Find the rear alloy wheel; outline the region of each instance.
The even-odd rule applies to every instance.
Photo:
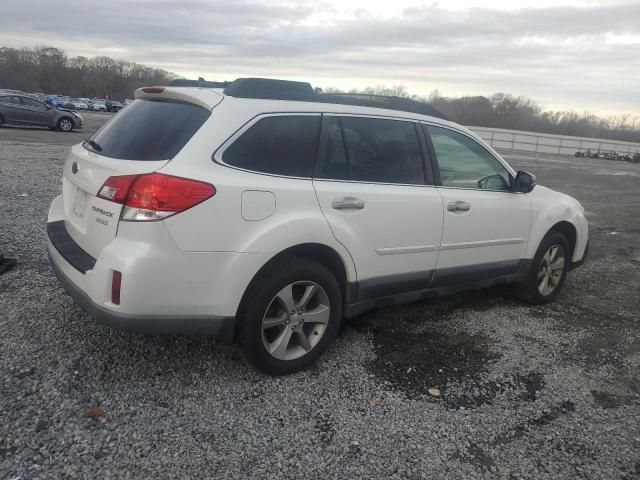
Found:
[[[59,120],[57,124],[57,127],[61,130],[65,132],[70,132],[73,128],[73,123],[71,119],[64,117]]]
[[[331,308],[327,294],[321,286],[314,282],[308,281],[301,281],[292,283],[283,288],[271,301],[262,320],[262,339],[264,348],[274,357],[279,360],[291,360],[299,358],[309,352],[318,345],[324,334],[330,319]]]
[[[557,296],[562,288],[568,271],[570,258],[570,248],[565,236],[558,232],[552,231],[545,236],[540,245],[532,262],[527,279],[519,289],[520,296],[531,303],[541,304],[553,301]]]
[[[271,375],[282,375],[292,373],[308,367],[322,354],[335,338],[342,315],[342,296],[340,286],[331,272],[322,265],[310,259],[291,257],[277,262],[267,267],[254,279],[246,293],[239,312],[240,335],[247,358],[257,368]]]

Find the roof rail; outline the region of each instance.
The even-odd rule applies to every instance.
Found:
[[[243,98],[289,99],[293,96],[302,96],[316,94],[309,83],[302,82],[261,78],[239,78],[232,82],[224,91],[226,95]]]
[[[202,78],[196,80],[186,79],[175,79],[169,82],[168,86],[177,87],[192,87],[215,88],[224,88],[228,86],[231,82],[223,81],[224,82],[211,81],[207,81]]]
[[[430,104],[402,97],[386,96],[367,94],[352,94],[348,93],[332,94],[317,93],[309,83],[293,81],[258,78],[240,78],[230,83],[224,90],[225,95],[241,98],[285,100],[350,105],[394,110],[415,113],[444,119],[448,119],[444,115]]]

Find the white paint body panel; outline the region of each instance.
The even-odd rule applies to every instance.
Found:
[[[351,254],[356,265],[359,279],[378,277],[413,272],[422,272],[435,270],[442,229],[442,200],[437,188],[432,187],[400,185],[384,185],[380,184],[313,180],[321,208],[336,238]],[[364,208],[358,209],[336,210],[333,206],[334,200],[350,197],[364,201]]]
[[[438,188],[443,197],[444,213],[444,223],[441,249],[438,261],[438,268],[446,268],[521,259],[525,256],[531,221],[531,201],[528,195],[514,193],[450,188]],[[451,212],[447,210],[447,205],[458,201],[466,202],[470,207],[470,211],[460,212]]]

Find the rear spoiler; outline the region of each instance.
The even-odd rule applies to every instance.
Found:
[[[184,102],[193,104],[210,110],[222,101],[223,95],[207,88],[191,89],[180,87],[171,87],[158,86],[154,87],[143,87],[135,90],[134,99],[157,100],[171,100]]]

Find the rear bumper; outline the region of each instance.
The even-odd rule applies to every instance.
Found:
[[[72,282],[63,272],[54,259],[51,248],[55,248],[50,242],[49,249],[49,256],[51,267],[64,290],[72,297],[76,304],[89,314],[97,322],[115,329],[135,333],[164,334],[192,334],[215,335],[228,342],[233,340],[235,320],[233,317],[212,316],[184,316],[140,315],[122,314],[108,310],[93,302],[88,295]]]
[[[185,252],[178,250],[162,222],[150,222],[138,225],[122,224],[117,235],[95,258],[72,238],[65,226],[63,199],[60,195],[52,202],[47,225],[49,258],[51,266],[63,287],[76,303],[100,323],[125,331],[152,333],[179,333],[216,335],[228,340],[232,338],[236,313],[244,289],[249,280],[234,281],[240,272],[251,272],[247,269],[256,261],[252,256],[233,252]],[[111,285],[114,270],[122,273],[121,303],[117,305],[111,302]]]

